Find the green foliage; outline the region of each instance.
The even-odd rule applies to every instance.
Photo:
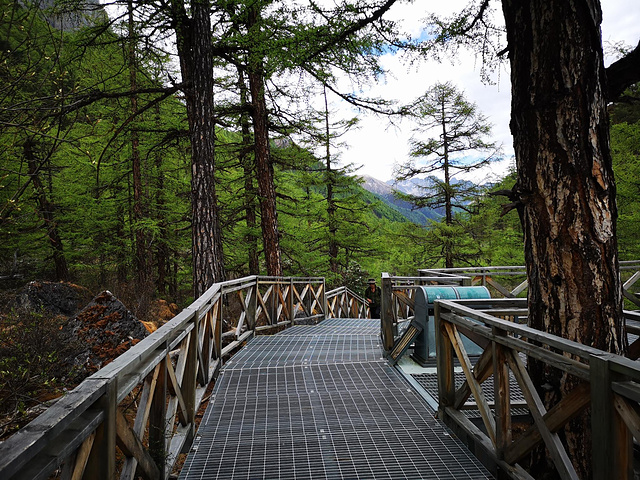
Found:
[[[632,260],[640,258],[640,246],[637,240],[640,236],[640,122],[632,124],[622,123],[611,125],[611,147],[617,186],[618,220],[618,241],[621,260]]]

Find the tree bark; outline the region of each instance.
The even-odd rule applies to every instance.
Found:
[[[186,86],[184,90],[192,151],[192,177],[191,181],[192,227],[193,285],[194,298],[200,296],[214,283],[225,280],[222,240],[215,181],[215,126],[213,114],[214,100],[213,55],[211,41],[211,22],[209,12],[209,2],[202,0],[194,0],[191,5],[192,18],[188,18],[183,4],[176,0],[173,4],[177,44],[183,82]]]
[[[243,70],[238,67],[238,83],[240,94],[240,101],[243,108],[240,118],[240,123],[242,135],[242,142],[240,160],[243,170],[245,185],[244,195],[245,199],[245,219],[247,227],[249,231],[245,239],[247,246],[249,273],[251,275],[259,275],[258,238],[253,232],[257,226],[257,220],[255,204],[256,193],[253,181],[255,174],[255,163],[252,156],[247,153],[246,149],[251,143],[250,125],[248,113],[244,111],[244,107],[248,105],[248,93]]]
[[[54,205],[48,198],[45,187],[39,176],[39,170],[34,153],[32,140],[28,138],[23,147],[24,156],[27,162],[28,171],[35,194],[38,207],[38,212],[44,223],[52,253],[55,269],[56,281],[69,281],[69,272],[62,241],[54,215]]]
[[[525,237],[525,254],[529,284],[529,323],[532,327],[603,350],[620,353],[624,348],[622,325],[622,298],[617,255],[615,188],[609,144],[607,111],[603,85],[604,71],[600,30],[601,12],[598,0],[535,0],[531,1],[503,0],[511,67],[512,95],[511,129],[514,139],[518,177],[515,189],[522,204],[519,210]],[[591,476],[589,422],[586,416],[571,423],[565,430],[568,451],[581,479]],[[573,387],[574,380],[530,360],[529,369],[548,406],[553,404]],[[536,479],[543,474],[535,472]]]
[[[134,125],[131,134],[131,155],[132,167],[133,203],[134,243],[135,243],[134,260],[136,279],[135,287],[138,304],[136,310],[136,315],[147,311],[152,293],[150,280],[151,276],[151,264],[148,235],[140,225],[143,219],[148,217],[148,211],[143,190],[142,165],[140,154],[138,132]],[[132,94],[130,98],[131,115],[136,116],[138,112],[137,81],[137,62],[134,39],[135,34],[133,12],[133,2],[128,0],[128,52],[129,68],[130,90]]]
[[[324,89],[325,115],[326,155],[326,177],[327,199],[327,210],[328,222],[329,244],[328,248],[329,260],[329,265],[331,273],[337,273],[338,269],[338,254],[337,231],[337,224],[336,213],[337,207],[335,202],[333,189],[334,185],[334,173],[331,167],[330,138],[330,130],[329,117],[328,102],[325,85]]]
[[[261,214],[261,225],[267,274],[271,276],[282,276],[282,270],[276,204],[276,194],[274,180],[274,171],[271,159],[269,140],[268,117],[265,93],[265,86],[263,68],[263,61],[261,54],[252,49],[249,54],[248,71],[249,86],[251,97],[254,134],[256,171]],[[259,29],[259,6],[251,5],[248,9],[248,21],[249,37],[258,39]]]

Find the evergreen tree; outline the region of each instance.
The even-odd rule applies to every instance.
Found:
[[[425,140],[414,136],[411,141],[411,155],[413,159],[398,167],[395,177],[397,182],[422,175],[442,174],[442,179],[433,176],[434,187],[423,187],[426,193],[422,195],[408,195],[397,192],[398,197],[409,201],[418,207],[444,208],[445,212],[444,223],[434,226],[431,237],[442,246],[442,253],[445,267],[451,268],[457,263],[467,263],[469,255],[460,243],[472,231],[464,229],[464,221],[454,221],[455,210],[464,211],[471,200],[480,194],[475,184],[455,181],[454,176],[459,173],[467,173],[484,166],[496,158],[498,149],[494,143],[485,139],[490,133],[490,125],[474,104],[468,102],[452,83],[437,83],[415,102],[412,109],[419,126],[413,130],[419,135],[439,133],[437,137],[432,137]],[[481,152],[488,152],[487,156],[480,158],[470,157]],[[416,162],[416,158],[425,159],[422,163]]]

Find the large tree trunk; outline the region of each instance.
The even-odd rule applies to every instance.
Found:
[[[37,163],[33,149],[34,148],[31,138],[24,142],[24,156],[27,162],[28,170],[38,206],[38,212],[44,223],[52,253],[55,269],[56,281],[69,281],[69,272],[62,241],[54,215],[54,205],[49,199],[45,187],[40,178],[39,173],[39,167]]]
[[[598,0],[503,0],[503,7],[507,30],[512,86],[511,128],[514,139],[518,177],[515,189],[522,203],[520,211],[525,237],[525,254],[529,284],[529,322],[532,327],[607,351],[621,352],[624,347],[622,327],[621,294],[617,254],[615,189],[608,135],[608,121],[603,89],[604,72],[600,31],[601,13]],[[565,431],[569,453],[581,478],[590,477],[590,450],[589,420],[584,416],[571,423]],[[574,380],[530,360],[529,369],[546,402],[553,404],[571,389]],[[536,479],[544,474],[535,472]]]
[[[185,90],[186,103],[192,151],[192,170],[191,191],[192,215],[193,291],[196,298],[214,283],[225,279],[222,239],[215,183],[215,128],[213,112],[214,105],[213,92],[214,85],[213,70],[213,54],[211,46],[211,26],[208,1],[194,0],[191,5],[192,19],[188,18],[185,12],[184,5],[176,1],[174,5],[176,37],[183,81],[186,85]]]
[[[259,275],[258,237],[254,233],[257,226],[257,221],[255,200],[257,195],[255,189],[253,179],[255,175],[255,163],[254,159],[247,150],[252,141],[250,129],[250,123],[248,114],[243,109],[249,104],[248,97],[248,93],[243,70],[238,68],[238,83],[240,94],[240,99],[243,110],[240,117],[240,123],[242,135],[242,143],[240,157],[240,162],[243,169],[245,188],[244,193],[246,225],[248,230],[245,240],[247,248],[249,272],[250,275]]]
[[[143,169],[139,146],[139,135],[134,123],[134,127],[131,132],[131,150],[132,170],[134,241],[135,245],[134,264],[136,277],[135,290],[138,304],[135,313],[139,316],[147,311],[152,295],[152,286],[150,282],[151,274],[151,262],[148,236],[144,228],[141,228],[141,222],[148,217],[148,207],[143,188]],[[128,46],[130,89],[132,93],[130,100],[131,104],[131,116],[138,115],[137,79],[137,61],[135,47],[135,34],[133,12],[133,2],[128,0],[128,33],[129,37]]]
[[[282,276],[282,270],[276,204],[276,194],[274,180],[274,171],[270,153],[269,138],[268,117],[265,94],[263,67],[263,60],[260,53],[253,51],[249,53],[248,70],[249,87],[251,95],[254,135],[256,168],[261,217],[261,225],[267,274],[271,276]],[[248,10],[248,27],[250,36],[254,31],[254,38],[258,38],[255,33],[259,28],[259,6],[251,5]]]
[[[337,207],[333,191],[334,181],[334,173],[331,166],[330,137],[330,131],[328,101],[326,91],[326,86],[324,86],[325,118],[326,152],[325,156],[326,166],[327,209],[328,222],[329,244],[328,250],[330,271],[337,274],[338,268],[338,254],[337,231],[337,222],[336,215]]]

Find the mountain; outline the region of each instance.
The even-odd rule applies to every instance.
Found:
[[[383,182],[367,175],[360,176],[362,182],[361,186],[372,194],[389,207],[396,211],[409,220],[417,224],[426,225],[432,220],[439,220],[443,217],[443,212],[426,207],[415,209],[411,203],[395,198],[393,193],[394,187],[388,182]],[[419,185],[424,184],[424,179],[412,179],[395,185],[396,188],[404,193],[415,194],[420,193]]]

